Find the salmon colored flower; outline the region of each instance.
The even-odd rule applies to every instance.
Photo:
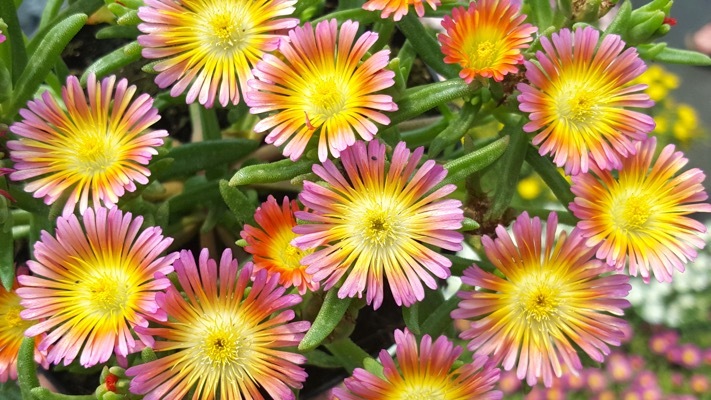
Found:
[[[454,8],[451,16],[443,16],[442,25],[446,32],[437,36],[442,45],[442,51],[445,55],[444,62],[451,64],[458,64],[462,67],[459,76],[470,84],[476,76],[502,81],[505,75],[518,72],[518,65],[524,60],[520,50],[527,49],[537,28],[529,24],[522,24],[527,15],[520,14],[520,6],[508,0],[481,0],[470,3],[468,9],[461,7]]]
[[[385,19],[394,14],[393,19],[395,21],[399,21],[403,16],[407,14],[411,5],[415,7],[416,12],[419,17],[423,17],[425,13],[424,2],[426,1],[434,11],[441,4],[440,0],[369,0],[363,5],[363,9],[370,11],[382,11],[381,18]]]
[[[25,320],[21,318],[20,313],[24,309],[20,304],[20,298],[16,292],[19,285],[16,279],[9,293],[2,284],[0,287],[0,383],[4,383],[10,380],[17,380],[17,364],[20,347],[25,337],[25,330],[37,322],[33,320]],[[38,346],[43,337],[38,335],[35,339],[35,351],[34,358],[37,363],[41,364],[44,368],[48,368],[49,364],[46,358],[46,351],[39,351]],[[24,275],[26,271],[19,273]]]
[[[16,170],[9,175],[12,180],[28,180],[25,190],[38,198],[43,197],[46,204],[52,204],[62,197],[68,197],[62,213],[65,217],[74,212],[78,203],[81,214],[88,208],[90,199],[93,207],[105,206],[112,207],[126,191],[131,192],[136,190],[135,182],[146,185],[150,172],[146,166],[168,134],[165,130],[149,131],[150,126],[160,119],[157,109],[152,106],[153,100],[147,93],[133,99],[137,87],[129,86],[126,79],[119,80],[116,86],[116,76],[109,76],[98,83],[94,74],[90,74],[87,81],[87,96],[83,91],[77,78],[70,75],[62,89],[62,105],[47,91],[38,99],[28,102],[27,109],[20,110],[21,120],[9,128],[18,138],[7,143]]]
[[[130,385],[131,392],[144,395],[144,400],[183,399],[190,392],[193,400],[232,399],[263,399],[260,387],[274,399],[295,399],[291,388],[300,388],[307,375],[299,365],[307,361],[304,356],[290,351],[288,347],[298,345],[311,324],[305,321],[291,322],[295,314],[290,308],[302,300],[297,294],[284,294],[286,289],[278,284],[278,277],[263,270],[254,272],[251,262],[240,268],[229,249],[224,251],[218,265],[216,261],[209,258],[208,250],[202,249],[197,265],[193,253],[183,250],[174,265],[183,295],[175,285],[156,295],[156,301],[169,318],[156,322],[156,327],[138,327],[137,332],[159,338],[150,346],[157,352],[167,352],[156,360],[129,368],[125,373],[133,378]]]
[[[700,169],[694,168],[679,174],[688,161],[673,145],[666,146],[655,160],[656,137],[636,144],[636,154],[624,160],[618,172],[603,171],[593,166],[590,173],[574,176],[571,189],[576,196],[569,209],[581,220],[578,224],[588,246],[598,246],[596,256],[621,271],[627,262],[630,275],[636,276],[638,272],[647,283],[652,273],[659,282],[671,282],[673,270],[683,272],[686,264],[696,258],[696,250],[704,247],[705,243],[701,235],[707,230],[703,224],[689,217],[694,212],[711,212],[711,205],[706,201],[708,197],[702,185],[705,175]]]
[[[648,108],[654,104],[644,90],[646,85],[630,83],[647,68],[634,47],[625,48],[625,44],[618,35],[608,34],[600,41],[600,32],[591,27],[576,29],[574,33],[567,29],[562,30],[550,39],[542,36],[541,41],[544,51],[536,54],[537,64],[525,60],[526,76],[530,83],[521,83],[516,87],[523,93],[518,96],[520,110],[529,113],[530,122],[523,127],[526,132],[541,131],[533,138],[533,144],[540,145],[540,155],[552,154],[555,165],[565,167],[566,173],[570,175],[587,172],[591,164],[606,170],[620,168],[623,159],[635,153],[635,141],[644,140],[656,125],[650,116],[626,108]]]
[[[171,282],[164,276],[173,271],[172,262],[177,255],[159,256],[173,240],[162,236],[160,228],[152,227],[141,230],[143,217],[133,218],[130,213],[123,213],[118,209],[88,208],[83,216],[83,224],[73,215],[58,219],[55,237],[44,230],[34,248],[35,261],[26,262],[33,275],[17,277],[21,285],[17,292],[25,309],[19,314],[24,320],[42,319],[24,333],[31,337],[48,332],[38,347],[41,352],[49,349],[48,358],[51,363],[69,365],[79,354],[81,366],[89,367],[107,361],[111,355],[125,356],[147,342],[148,338],[139,334],[137,341],[132,332],[136,327],[149,325],[146,316],[154,314],[158,309],[154,298],[157,291],[166,288]]]
[[[482,237],[482,243],[487,257],[503,276],[487,272],[474,265],[464,271],[463,282],[473,288],[459,291],[460,302],[458,308],[451,313],[452,318],[469,320],[470,326],[460,334],[461,339],[469,340],[468,348],[478,355],[490,355],[508,371],[516,367],[518,379],[525,379],[532,387],[540,377],[548,388],[553,384],[553,376],[561,377],[565,366],[572,373],[578,374],[583,367],[577,352],[580,348],[593,360],[601,363],[610,352],[608,345],[619,345],[624,337],[625,320],[608,314],[621,315],[630,302],[624,299],[631,289],[626,275],[608,275],[612,268],[593,257],[595,250],[584,245],[585,240],[577,227],[568,235],[563,231],[556,240],[557,216],[554,212],[549,216],[543,243],[541,237],[543,228],[539,218],[531,218],[524,212],[512,225],[513,237],[500,225],[496,230],[497,238]]]
[[[284,197],[281,207],[271,194],[266,201],[256,211],[254,217],[258,225],[257,228],[246,224],[240,236],[248,243],[244,250],[253,255],[254,268],[255,272],[264,269],[270,274],[280,274],[279,283],[287,288],[293,286],[297,288],[302,296],[307,290],[314,291],[319,288],[318,282],[313,281],[313,277],[305,271],[307,266],[302,265],[301,261],[304,256],[312,253],[311,250],[303,251],[290,243],[297,236],[291,229],[297,225],[294,213],[300,210],[296,200],[289,202],[288,197]]]
[[[302,260],[316,281],[325,281],[324,289],[329,289],[346,276],[338,292],[340,298],[361,296],[365,290],[367,303],[376,309],[382,304],[384,281],[386,278],[397,304],[408,306],[424,298],[423,283],[432,290],[438,286],[434,277],[447,278],[450,274],[451,261],[428,246],[454,251],[461,250],[463,237],[457,230],[462,226],[463,214],[460,200],[443,199],[457,187],[450,184],[434,190],[448,172],[430,159],[417,168],[424,152],[422,146],[411,153],[402,141],[394,149],[389,166],[386,166],[385,146],[376,141],[367,143],[360,141],[342,152],[341,160],[346,176],[329,159],[321,165],[313,165],[313,172],[327,183],[328,188],[306,180],[300,196],[301,202],[312,211],[297,211],[294,215],[307,223],[295,227],[294,232],[300,235],[291,242],[302,249],[319,248]]]
[[[283,35],[279,32],[294,27],[299,23],[297,18],[283,18],[293,13],[297,0],[145,0],[145,6],[138,9],[138,16],[142,22],[137,27],[143,34],[138,37],[138,43],[144,47],[142,54],[144,58],[161,60],[152,67],[159,72],[154,82],[162,89],[172,85],[171,96],[178,96],[187,90],[186,102],[190,104],[196,101],[207,107],[212,107],[216,99],[222,106],[239,103],[241,89],[243,96],[248,91],[247,80],[252,78],[251,69],[265,53],[276,50]]]
[[[386,68],[389,61],[389,50],[378,51],[364,61],[360,61],[377,40],[378,34],[367,31],[356,39],[359,23],[350,20],[343,23],[339,31],[337,20],[319,22],[314,30],[309,22],[289,32],[290,41],[282,41],[279,47],[282,58],[268,54],[256,65],[254,72],[256,79],[248,82],[254,90],[246,98],[252,114],[272,113],[253,127],[256,132],[270,131],[265,142],[280,146],[288,141],[282,153],[295,161],[301,156],[312,136],[318,134],[318,156],[321,161],[326,160],[329,152],[337,158],[342,150],[356,142],[355,132],[366,141],[370,141],[379,129],[372,121],[385,125],[391,120],[379,111],[395,111],[397,107],[390,95],[375,93],[394,84],[394,73]]]
[[[345,379],[344,384],[348,390],[337,388],[333,390],[333,398],[340,400],[370,400],[395,399],[500,400],[503,396],[502,391],[492,390],[499,378],[499,369],[493,367],[486,357],[474,356],[473,361],[454,368],[462,352],[462,348],[454,345],[446,336],[440,336],[434,343],[429,335],[424,335],[419,343],[414,335],[406,330],[395,330],[396,353],[397,365],[387,350],[381,350],[379,359],[383,366],[383,377],[377,376],[361,368],[355,368],[352,377]]]

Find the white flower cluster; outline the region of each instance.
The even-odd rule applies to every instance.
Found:
[[[672,283],[661,283],[653,279],[648,284],[644,284],[641,279],[635,278],[630,281],[633,287],[628,298],[639,314],[645,321],[655,324],[663,324],[670,327],[677,327],[693,319],[707,319],[711,312],[711,292],[707,290],[711,285],[711,246],[700,251],[695,261],[687,264],[685,273],[675,273]],[[705,224],[708,230],[704,238],[707,243],[711,237],[711,220],[707,220]]]

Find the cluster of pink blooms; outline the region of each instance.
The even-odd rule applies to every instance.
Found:
[[[711,379],[708,374],[711,369],[711,348],[703,349],[692,343],[679,343],[680,336],[678,331],[662,328],[650,336],[647,344],[650,351],[644,355],[627,353],[621,350],[615,351],[609,355],[603,368],[586,367],[577,374],[573,374],[567,371],[549,387],[536,386],[524,396],[525,400],[537,400],[571,398],[575,399],[610,400],[616,399],[635,400],[691,400],[704,399],[711,389]],[[498,383],[498,387],[506,396],[521,392],[521,383],[512,372],[504,372]]]
[[[390,149],[375,137],[399,107],[387,90],[395,84],[395,73],[388,69],[391,51],[384,49],[367,56],[379,39],[376,32],[359,33],[359,22],[330,20],[296,26],[295,0],[253,1],[227,7],[228,2],[149,0],[138,11],[144,58],[155,59],[156,84],[205,107],[236,105],[243,99],[252,114],[263,116],[253,129],[295,162],[314,149],[317,160],[297,199],[267,199],[241,234],[254,261],[240,264],[229,249],[218,255],[172,250],[173,238],[116,206],[123,195],[151,182],[148,164],[169,133],[149,129],[160,117],[151,97],[122,79],[89,75],[85,92],[75,76],[68,77],[59,99],[46,92],[19,111],[21,119],[9,128],[15,137],[7,143],[14,170],[0,170],[46,203],[63,205],[55,230],[43,231],[27,264],[31,274],[19,274],[14,291],[0,291],[12,341],[0,348],[0,380],[15,379],[17,352],[22,335],[36,338],[37,362],[90,367],[115,359],[126,367],[128,356],[148,348],[159,354],[127,369],[131,392],[149,399],[211,398],[294,398],[306,379],[306,356],[294,351],[312,326],[293,310],[308,290],[335,290],[340,299],[359,297],[376,310],[383,304],[387,285],[397,306],[412,307],[452,274],[452,260],[437,250],[462,251],[463,203],[450,197],[458,185],[444,182],[448,169],[425,156],[425,148],[411,149],[402,141]],[[571,177],[574,200],[568,207],[579,221],[573,229],[559,231],[558,215],[552,211],[545,221],[524,211],[507,227],[499,224],[493,237],[482,236],[482,252],[498,272],[475,264],[464,270],[452,318],[464,326],[460,335],[472,355],[460,361],[464,349],[445,336],[415,335],[408,329],[394,331],[395,357],[382,350],[379,373],[358,367],[331,396],[336,399],[425,397],[499,399],[524,379],[531,386],[544,382],[529,398],[584,389],[603,400],[605,381],[629,382],[628,391],[646,399],[663,394],[653,375],[611,348],[623,343],[630,328],[622,316],[629,305],[630,275],[667,282],[698,254],[705,227],[688,215],[710,211],[700,169],[684,169],[688,160],[671,145],[657,151],[652,117],[628,108],[650,108],[653,104],[643,87],[632,83],[646,68],[638,53],[617,35],[604,35],[594,27],[563,29],[539,40],[543,49],[527,60],[524,54],[538,29],[525,22],[519,3],[511,0],[480,0],[445,17],[439,39],[445,63],[461,65],[460,77],[465,83],[500,82],[523,69],[526,80],[517,84],[519,108],[529,118],[522,130],[535,134],[531,142]],[[704,361],[699,349],[657,336],[651,344],[677,365],[693,369]],[[399,21],[413,4],[417,14],[424,15],[423,1],[369,0],[363,7]],[[608,364],[606,372],[582,367],[584,357]],[[709,386],[696,377],[692,387]]]

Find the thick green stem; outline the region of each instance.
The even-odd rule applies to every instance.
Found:
[[[315,161],[306,159],[302,159],[295,162],[289,159],[285,159],[267,164],[250,165],[242,168],[237,171],[229,181],[229,186],[237,186],[258,183],[274,183],[289,180],[297,176],[310,172]]]
[[[443,166],[448,170],[448,176],[436,187],[441,187],[447,184],[461,184],[465,178],[474,173],[483,169],[498,159],[503,154],[507,147],[509,142],[509,137],[505,136],[482,148],[447,163]]]
[[[324,345],[340,362],[343,367],[351,374],[355,368],[359,368],[363,366],[363,360],[371,356],[349,338],[345,338],[335,342]]]
[[[410,130],[402,131],[400,136],[402,140],[406,142],[410,148],[429,144],[435,136],[448,126],[448,120],[439,116],[428,120],[429,124],[421,127]],[[404,122],[399,126],[402,130],[405,127],[401,126],[406,123]]]
[[[47,75],[60,57],[61,53],[72,39],[86,23],[88,17],[84,14],[75,14],[56,24],[40,43],[36,50],[30,57],[29,64],[33,67],[24,69],[18,79],[16,84],[13,98],[9,108],[6,113],[6,117],[12,118],[17,112],[34,94]]]
[[[516,189],[519,178],[520,172],[528,147],[528,139],[522,128],[524,119],[520,117],[518,123],[504,130],[509,131],[510,143],[505,153],[502,158],[499,183],[497,184],[491,207],[485,216],[486,221],[496,220],[502,216],[508,207]]]
[[[446,64],[438,41],[422,24],[418,16],[413,12],[408,12],[398,23],[398,27],[401,31],[412,44],[423,61],[435,71],[446,78],[454,78],[458,76],[460,67],[453,64]]]
[[[43,10],[39,24],[37,29],[41,29],[45,27],[49,24],[49,21],[53,20],[58,14],[65,0],[48,0]]]
[[[457,307],[460,299],[455,295],[446,300],[445,302],[439,305],[421,325],[421,334],[428,334],[433,337],[437,337],[446,331],[445,330],[453,325],[453,321],[449,314]]]
[[[299,351],[308,351],[314,349],[325,340],[328,336],[334,330],[345,314],[353,299],[348,297],[342,299],[338,298],[338,288],[333,288],[327,292],[323,303],[314,321],[309,330],[305,335],[298,347]]]
[[[33,54],[39,46],[41,42],[45,40],[45,36],[50,36],[55,35],[49,33],[54,27],[71,16],[82,14],[91,15],[105,4],[103,0],[77,0],[69,5],[61,11],[44,26],[38,30],[28,44],[27,47],[28,54]]]
[[[470,102],[466,102],[456,119],[452,120],[447,127],[442,131],[433,139],[428,151],[428,157],[433,158],[440,154],[446,147],[454,144],[462,138],[474,123],[477,118],[478,112],[480,108],[480,103],[474,105]]]
[[[315,19],[310,22],[313,27],[319,22],[334,19],[335,19],[340,23],[349,20],[354,20],[359,22],[361,26],[369,24],[379,20],[380,18],[379,13],[368,11],[361,8],[354,8],[351,9],[336,11]]]
[[[546,157],[539,155],[537,149],[530,144],[529,149],[526,153],[526,161],[544,181],[565,208],[575,199],[570,189],[570,185],[558,171],[556,166]]]
[[[12,81],[16,83],[27,64],[27,53],[23,39],[24,37],[18,19],[14,1],[10,0],[4,0],[0,2],[0,16],[7,26],[7,33],[8,41],[11,46],[11,65],[7,65],[12,71]]]
[[[43,387],[36,387],[31,390],[32,395],[39,400],[96,400],[96,395],[69,395],[51,392],[51,391]]]
[[[15,227],[13,227],[11,232],[3,232],[3,227],[0,225],[0,280],[6,291],[10,292],[15,278],[14,249],[14,240]]]
[[[32,399],[31,391],[32,389],[40,386],[40,385],[36,372],[36,364],[34,358],[35,342],[34,338],[29,337],[25,337],[22,341],[18,354],[17,362],[18,382],[24,399]]]
[[[474,84],[470,85],[461,79],[458,78],[440,82],[424,85],[409,89],[405,92],[405,96],[398,103],[398,110],[390,114],[391,124],[396,124],[415,117],[431,109],[459,98],[467,97],[472,95],[478,90],[479,86]]]

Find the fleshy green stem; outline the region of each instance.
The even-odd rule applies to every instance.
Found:
[[[18,353],[17,363],[18,381],[24,399],[32,399],[31,391],[32,389],[40,386],[40,385],[36,372],[36,364],[34,360],[35,341],[34,338],[26,337],[23,340]]]
[[[305,335],[298,347],[299,351],[308,351],[314,349],[326,339],[329,334],[334,330],[345,314],[353,299],[349,297],[341,299],[337,296],[338,288],[333,288],[327,292],[323,303],[314,321],[309,330]]]
[[[92,394],[93,395],[69,395],[51,392],[51,391],[43,387],[36,387],[31,390],[32,395],[39,400],[96,400],[96,396]]]
[[[12,101],[6,113],[7,117],[12,118],[17,112],[33,95],[57,61],[60,57],[61,53],[72,39],[86,23],[88,16],[84,14],[75,14],[53,26],[50,31],[46,36],[39,44],[36,50],[31,56],[29,62],[32,68],[27,68],[23,70],[17,81]]]
[[[516,188],[522,164],[528,149],[528,139],[522,128],[524,119],[519,117],[519,121],[515,125],[507,127],[506,131],[509,131],[510,143],[505,153],[502,158],[502,168],[496,188],[491,207],[485,216],[486,221],[496,220],[503,215],[508,207]]]
[[[324,345],[340,362],[343,367],[351,374],[355,368],[359,368],[363,366],[363,361],[367,358],[371,356],[349,338],[346,338]]]
[[[12,81],[16,82],[21,74],[24,70],[27,64],[27,54],[23,39],[24,38],[17,15],[14,1],[0,1],[0,16],[7,25],[7,36],[9,40],[7,44],[11,44],[11,57]]]
[[[457,78],[440,82],[424,85],[409,89],[405,92],[405,96],[398,103],[398,110],[390,114],[391,124],[393,125],[415,117],[431,109],[459,98],[467,97],[473,95],[479,87],[475,84],[469,85],[461,79]]]
[[[229,186],[237,186],[258,183],[274,183],[289,180],[297,176],[310,172],[315,161],[302,158],[296,162],[286,159],[267,164],[249,165],[238,170],[229,181]]]
[[[428,334],[433,337],[441,335],[448,327],[452,326],[453,322],[450,316],[451,311],[457,307],[460,299],[456,295],[451,297],[434,310],[434,312],[421,324],[421,334]]]
[[[433,139],[428,151],[428,157],[433,158],[440,154],[442,150],[460,140],[473,124],[477,118],[477,115],[480,108],[480,103],[474,105],[470,102],[466,102],[456,119],[452,120],[447,127],[442,131]]]
[[[459,66],[452,64],[446,64],[438,41],[422,24],[418,16],[413,12],[409,12],[398,22],[397,26],[411,43],[424,62],[439,74],[449,79],[457,77],[459,72]]]
[[[319,22],[332,19],[336,19],[340,23],[350,19],[358,21],[363,26],[374,22],[380,19],[379,13],[373,12],[359,8],[354,8],[352,9],[342,10],[330,13],[326,15],[311,21],[312,26],[315,26]]]
[[[495,161],[503,154],[507,147],[509,142],[509,137],[505,136],[480,149],[448,162],[444,166],[448,171],[448,176],[436,187],[441,187],[447,184],[455,184],[460,183],[468,176],[486,167]]]
[[[573,202],[574,197],[570,189],[570,185],[558,171],[556,167],[549,159],[538,154],[538,151],[531,144],[529,149],[526,153],[526,161],[544,181],[561,203],[561,204],[567,208],[569,203]]]

